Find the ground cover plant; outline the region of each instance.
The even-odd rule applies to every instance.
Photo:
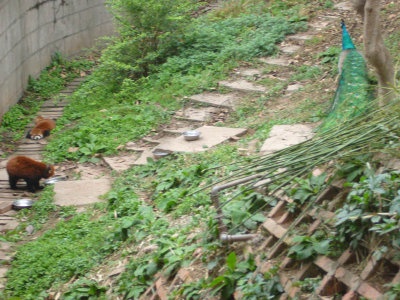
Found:
[[[100,64],[89,79],[75,95],[58,124],[71,126],[59,133],[47,146],[47,156],[50,160],[59,161],[64,159],[97,160],[92,158],[96,153],[115,154],[118,146],[146,135],[160,124],[168,122],[172,112],[181,106],[183,97],[216,86],[217,80],[226,76],[227,72],[241,60],[250,60],[254,57],[273,54],[276,50],[276,43],[282,41],[284,36],[297,30],[305,28],[303,23],[265,14],[244,14],[235,18],[215,19],[209,17],[191,18],[189,23],[187,14],[198,6],[189,1],[166,1],[153,6],[148,3],[121,1],[114,1],[111,6],[116,11],[120,26],[121,36],[113,38],[111,44],[103,53]],[[145,47],[144,57],[138,57],[138,45]],[[68,152],[69,147],[78,147],[77,152]],[[157,21],[153,28],[148,23],[153,19]],[[136,11],[138,7],[145,13],[139,14]],[[122,12],[126,12],[129,17],[124,18]]]
[[[179,287],[174,296],[197,300],[209,295],[218,295],[226,299],[239,290],[245,299],[274,299],[282,293],[276,267],[263,274],[256,271],[254,256],[243,259],[239,249],[235,252],[222,247],[217,238],[217,224],[208,191],[198,189],[217,182],[222,178],[231,176],[238,166],[230,165],[241,153],[238,148],[249,141],[245,138],[236,145],[223,145],[205,153],[178,155],[133,168],[117,176],[112,189],[105,197],[106,204],[93,207],[83,214],[76,214],[65,209],[66,218],[54,228],[38,239],[19,248],[16,258],[8,275],[9,281],[2,296],[9,297],[20,296],[29,299],[41,299],[61,290],[65,299],[111,299],[118,296],[135,300],[156,280],[156,273],[171,279],[181,267],[197,266],[202,272],[197,281]],[[218,79],[225,78],[230,70],[239,63],[260,55],[272,54],[283,35],[303,27],[304,15],[315,10],[308,8],[305,1],[273,1],[269,7],[262,1],[233,1],[216,13],[195,19],[189,18],[197,3],[186,1],[120,1],[110,2],[121,25],[121,36],[112,39],[110,47],[105,50],[99,66],[76,94],[59,123],[66,127],[60,127],[47,148],[47,158],[59,162],[69,159],[96,162],[99,154],[117,154],[117,146],[146,135],[160,124],[168,121],[172,112],[181,106],[181,97],[214,87]],[[266,196],[252,189],[241,188],[220,196],[224,214],[223,221],[232,233],[245,233],[256,229],[267,213],[277,202],[276,198]],[[265,139],[272,125],[292,122],[306,119],[303,115],[290,112],[290,116],[282,114],[266,119],[265,114],[257,115],[265,109],[265,103],[279,96],[287,85],[272,83],[277,86],[269,93],[241,107],[230,122],[234,124],[253,124],[254,134],[251,138]],[[299,260],[311,259],[318,254],[332,254],[331,237],[323,231],[309,237],[303,234],[294,240],[291,256]],[[296,198],[294,211],[313,201],[325,185],[325,177],[314,178],[310,176],[293,181],[294,189],[287,192]],[[106,270],[112,267],[111,253],[118,254],[117,259],[127,260],[126,269],[109,289],[95,280],[95,274],[102,263]],[[299,70],[290,80],[316,81],[335,65],[331,55],[324,55],[316,60],[326,60],[318,67]],[[354,188],[355,197],[348,198],[351,206],[367,188],[368,179],[359,179],[364,171],[354,167],[351,171],[355,176],[349,180]],[[391,190],[386,193],[369,192],[368,205],[374,199],[394,193],[399,175],[390,173],[381,182]],[[34,222],[42,223],[54,208],[48,200],[51,196],[51,190],[45,190],[43,206]],[[378,220],[376,232],[396,228],[395,215],[372,219]],[[307,290],[314,290],[317,279],[298,283]],[[329,8],[332,2],[316,1],[318,8]],[[242,156],[243,164],[254,162],[253,157]],[[391,206],[385,201],[383,212],[390,212]],[[70,286],[66,284],[71,278],[79,279]],[[289,179],[284,176],[272,188]],[[78,147],[78,152],[68,152],[69,147]],[[369,214],[369,209],[360,214],[361,219]],[[132,12],[131,18],[123,16],[128,11]],[[139,56],[138,45],[145,55]],[[348,217],[342,224],[353,222]],[[156,17],[155,28],[150,26]],[[388,239],[393,239],[394,229]]]
[[[4,114],[1,121],[0,132],[1,150],[6,150],[13,147],[13,143],[22,137],[25,133],[25,127],[32,119],[35,114],[39,109],[42,102],[58,93],[64,87],[66,83],[79,76],[81,72],[87,70],[93,65],[92,61],[81,58],[80,59],[68,60],[63,57],[61,53],[55,53],[49,66],[42,71],[38,78],[30,77],[27,89],[24,96],[18,104],[11,107],[9,111]]]

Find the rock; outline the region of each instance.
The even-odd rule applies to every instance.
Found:
[[[158,250],[158,245],[150,245],[146,247],[143,250],[144,253],[150,253],[155,251]]]
[[[32,225],[28,225],[25,229],[28,235],[31,235],[34,231],[34,227]]]

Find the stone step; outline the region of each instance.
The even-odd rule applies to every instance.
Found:
[[[283,149],[293,145],[298,144],[312,138],[314,134],[312,131],[313,130],[312,126],[303,124],[295,124],[291,125],[277,125],[273,126],[270,133],[270,138],[266,139],[263,145],[259,151],[264,154],[271,153],[275,151]]]
[[[300,34],[293,35],[286,37],[290,40],[299,41],[304,41],[311,40],[313,37],[313,35],[304,33],[298,33]]]
[[[189,98],[190,101],[193,102],[204,104],[216,107],[221,107],[225,108],[232,109],[234,108],[234,104],[237,103],[240,99],[237,94],[233,93],[224,94],[220,94],[208,92],[203,93],[191,96]]]
[[[113,157],[103,157],[103,159],[111,169],[118,172],[122,172],[128,169],[132,166],[135,165],[135,161],[138,159],[139,155],[138,153],[129,153],[127,154],[120,155]]]
[[[285,54],[293,54],[298,52],[301,48],[300,46],[296,45],[286,45],[288,46],[284,46],[280,48],[280,51]]]
[[[167,152],[187,152],[192,153],[201,152],[205,151],[234,137],[240,136],[246,133],[247,129],[243,128],[233,128],[210,126],[205,126],[195,129],[201,132],[201,135],[199,139],[194,141],[188,141],[184,140],[183,136],[176,137],[167,142],[161,144],[155,147],[155,149],[160,151]]]
[[[154,157],[152,153],[154,149],[148,149],[144,151],[143,151],[140,156],[134,163],[134,165],[143,165],[147,164],[147,158],[153,158],[154,160]]]
[[[196,108],[191,107],[178,111],[174,114],[174,118],[183,120],[199,122],[204,122],[210,120],[213,113],[217,113],[218,109],[214,107],[204,107]]]
[[[33,143],[31,144],[22,144],[18,146],[17,151],[23,150],[27,150],[27,151],[31,150],[36,151],[36,150],[39,151],[43,150],[43,149],[45,145],[41,144]]]
[[[191,127],[181,127],[183,128],[173,129],[163,129],[163,132],[170,134],[181,134],[186,131],[192,130],[195,128]]]
[[[64,108],[62,107],[43,107],[45,108],[41,107],[43,108],[38,112],[38,116],[39,115],[42,113],[59,112],[63,112]]]
[[[259,60],[265,63],[272,65],[284,66],[288,66],[290,65],[290,61],[288,59],[284,58],[260,58]]]
[[[240,80],[230,81],[220,81],[218,85],[222,86],[235,90],[247,92],[266,92],[267,90],[264,86],[258,85],[255,84],[249,81],[242,79],[238,79]]]
[[[63,108],[70,102],[67,100],[57,101],[53,100],[49,100],[45,102],[44,102],[42,106],[41,107],[42,109],[49,108],[54,108],[58,107]]]
[[[352,11],[353,9],[352,5],[350,4],[352,3],[346,2],[340,2],[342,3],[335,4],[334,7],[335,8],[342,11]]]
[[[54,190],[55,194],[54,199],[54,203],[61,206],[80,205],[85,205],[94,203],[99,202],[104,202],[104,199],[100,199],[99,197],[104,194],[108,192],[111,188],[111,183],[109,179],[105,177],[98,179],[90,179],[70,181],[59,181],[54,184]]]

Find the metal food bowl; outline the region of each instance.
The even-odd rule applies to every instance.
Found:
[[[20,198],[22,199],[18,199],[14,201],[13,201],[12,205],[13,209],[18,210],[26,208],[31,208],[34,203],[34,201],[32,199],[28,198]]]
[[[191,131],[187,131],[183,132],[183,136],[186,141],[191,141],[198,140],[201,134],[201,132],[194,130],[189,130]]]
[[[152,153],[154,157],[154,158],[159,159],[164,157],[170,154],[171,153],[160,151],[153,151]]]
[[[68,179],[68,176],[54,176],[54,177],[44,180],[43,184],[44,183],[46,185],[50,185],[55,184],[55,183],[60,181],[64,181]]]

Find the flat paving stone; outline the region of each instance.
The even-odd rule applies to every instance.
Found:
[[[11,256],[7,254],[3,251],[0,251],[0,264],[2,264],[10,262],[12,258],[11,257]]]
[[[174,115],[175,118],[181,119],[195,121],[203,122],[208,120],[210,119],[212,114],[218,112],[217,108],[213,107],[206,107],[198,108],[188,107],[183,110],[177,111]]]
[[[153,158],[154,160],[154,157],[152,153],[153,149],[148,149],[144,151],[143,151],[140,156],[134,163],[134,165],[143,165],[147,164],[147,158]]]
[[[55,200],[55,204],[61,206],[80,205],[84,205],[99,202],[104,202],[98,197],[108,192],[111,188],[111,181],[107,178],[101,178],[99,179],[91,179],[75,181],[62,181],[54,183]]]
[[[0,169],[0,180],[3,181],[8,181],[8,174],[5,168],[1,168],[3,169]]]
[[[251,82],[248,81],[243,79],[238,79],[240,80],[232,81],[221,81],[220,80],[219,85],[236,90],[238,90],[248,92],[266,92],[267,90],[264,86],[256,85]]]
[[[288,54],[292,54],[298,52],[301,48],[300,46],[294,45],[290,45],[282,47],[280,49],[283,53]]]
[[[336,5],[335,3],[334,8],[344,11],[349,11],[353,10],[353,8],[351,4],[352,3],[346,2],[342,2],[337,4]]]
[[[314,23],[311,23],[310,25],[311,27],[318,31],[324,30],[330,23],[329,21],[318,21]]]
[[[8,270],[8,268],[4,267],[0,267],[0,278],[4,278],[5,277]]]
[[[129,143],[125,144],[125,149],[133,151],[141,152],[145,150],[146,150],[146,148],[139,146],[134,142],[127,142]]]
[[[7,251],[9,251],[11,248],[11,244],[8,242],[0,242],[0,250]]]
[[[135,161],[137,160],[139,155],[138,154],[130,153],[131,154],[126,154],[113,157],[103,157],[103,159],[111,169],[120,172],[124,171],[128,169],[132,166],[135,165]]]
[[[13,201],[7,201],[1,200],[0,203],[0,214],[6,213],[7,212],[11,210],[12,209],[12,205]]]
[[[159,137],[161,138],[156,138],[149,136],[151,137],[144,137],[142,140],[148,143],[154,144],[158,144],[169,141],[173,137],[165,135],[167,136]]]
[[[239,75],[246,76],[260,76],[262,73],[262,71],[257,69],[242,69],[237,72]]]
[[[298,41],[304,41],[311,40],[313,37],[313,35],[309,34],[298,34],[289,36],[288,35],[288,39]]]
[[[3,221],[2,219],[0,226],[0,232],[5,232],[9,231],[14,230],[19,226],[19,222],[15,219],[9,219],[11,220]]]
[[[235,93],[221,94],[206,92],[200,94],[194,95],[189,98],[191,101],[205,104],[217,107],[220,107],[233,108],[235,103],[239,100],[239,98]]]
[[[23,144],[19,145],[17,149],[20,150],[43,150],[43,149],[45,145],[36,143],[31,143],[33,144]]]
[[[162,130],[166,133],[173,134],[180,134],[186,131],[193,130],[196,128],[192,127],[183,127],[181,128],[173,129],[169,129],[167,128]]]
[[[277,125],[273,126],[270,133],[270,138],[266,139],[263,145],[260,150],[261,153],[265,154],[274,152],[305,141],[313,137],[312,127],[307,125],[301,124],[296,124],[292,125]]]
[[[201,132],[201,135],[199,139],[195,141],[187,141],[181,136],[171,139],[171,141],[161,144],[155,148],[158,150],[169,152],[188,152],[192,153],[201,152],[205,151],[233,137],[242,135],[248,130],[244,128],[232,128],[209,126],[204,126],[196,129],[196,130]]]
[[[261,61],[268,64],[273,65],[285,66],[289,66],[290,64],[289,60],[282,58],[260,58]]]
[[[300,84],[290,84],[292,85],[288,85],[287,90],[287,92],[293,92],[298,90],[302,88],[304,86]]]
[[[0,249],[4,251],[9,251],[11,248],[11,244],[8,242],[0,242]]]

